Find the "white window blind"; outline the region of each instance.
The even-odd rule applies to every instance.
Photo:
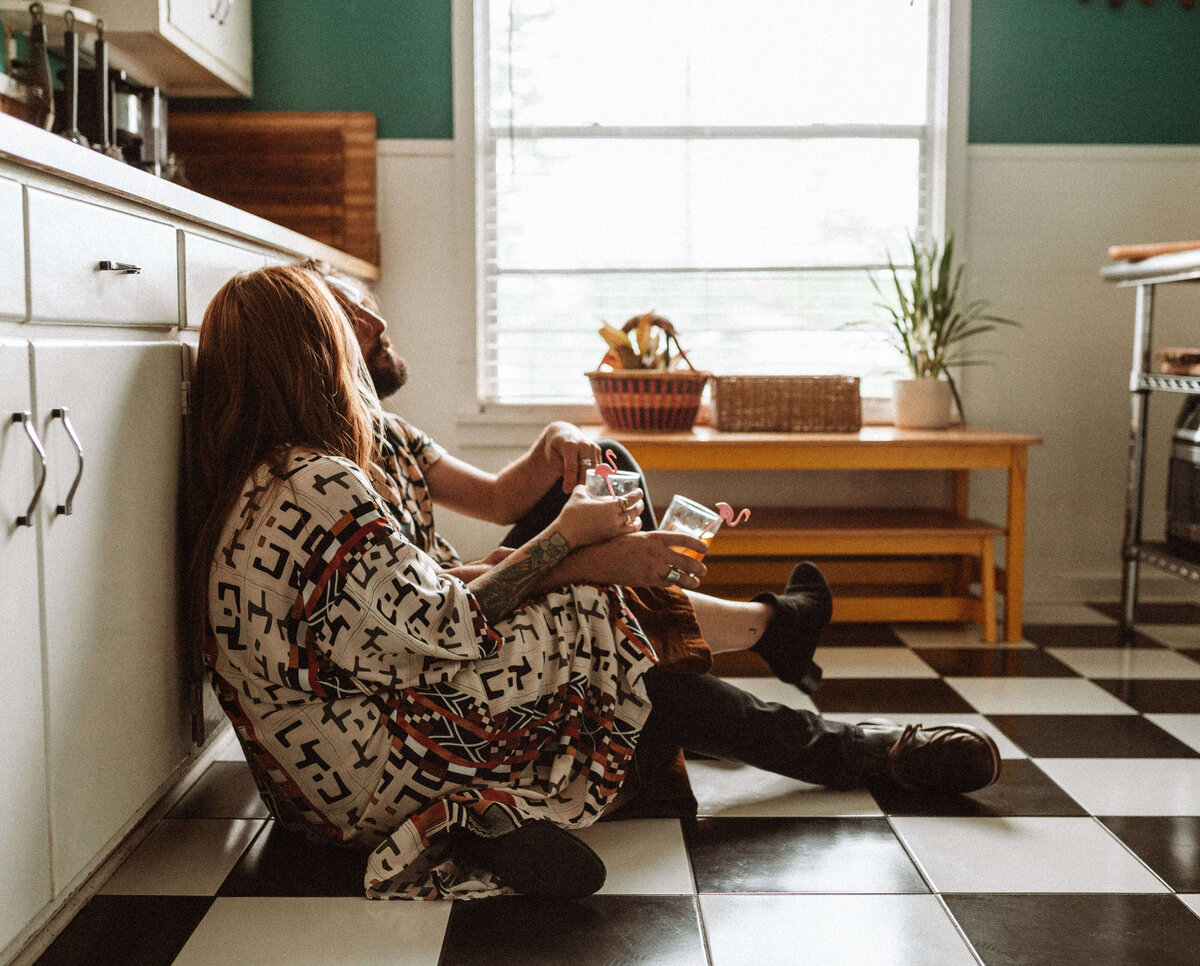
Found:
[[[859,374],[865,394],[884,395],[897,360],[879,336],[845,324],[878,315],[868,272],[905,253],[907,234],[927,235],[932,223],[935,152],[932,118],[940,96],[935,58],[937,0],[860,0],[853,4],[808,0],[491,0],[476,6],[477,221],[480,276],[480,395],[486,401],[520,403],[589,401],[591,391],[583,372],[596,368],[606,348],[596,329],[651,310],[672,320],[694,365],[718,373]]]

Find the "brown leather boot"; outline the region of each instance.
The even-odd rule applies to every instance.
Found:
[[[919,724],[904,726],[884,718],[873,718],[858,724],[864,733],[867,762],[866,777],[886,776],[902,788],[916,792],[939,794],[965,793],[981,789],[995,782],[1000,774],[1001,758],[995,742],[986,732],[974,727],[956,724],[926,727]]]

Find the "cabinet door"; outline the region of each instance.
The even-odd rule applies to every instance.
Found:
[[[54,883],[60,893],[143,807],[189,750],[182,656],[176,633],[176,510],[181,438],[181,348],[176,342],[34,342],[34,380],[39,427],[51,467],[41,509],[47,685],[48,757]],[[66,505],[81,462],[58,410],[64,409],[84,452],[83,470],[67,516],[56,509]]]
[[[166,0],[168,7],[168,19],[171,24],[249,85],[252,74],[251,13],[251,0]]]
[[[47,810],[41,651],[35,527],[16,525],[17,516],[26,515],[38,475],[36,453],[23,424],[12,421],[13,412],[24,413],[31,409],[29,344],[25,341],[0,341],[0,440],[0,629],[0,777],[0,897],[0,948],[4,947],[51,899],[49,831]]]

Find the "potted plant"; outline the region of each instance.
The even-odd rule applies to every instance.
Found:
[[[981,299],[967,300],[962,291],[963,265],[954,265],[954,240],[951,234],[941,251],[935,241],[924,247],[910,236],[909,243],[912,256],[912,278],[908,279],[908,266],[897,266],[889,256],[888,267],[896,301],[876,303],[888,313],[887,335],[904,359],[912,378],[894,382],[895,425],[902,428],[944,429],[950,422],[952,402],[962,416],[964,407],[950,368],[979,364],[982,360],[967,353],[967,344],[977,336],[1001,326],[1018,326],[1014,320],[987,313],[988,302]],[[889,297],[873,275],[872,283],[883,299]]]
[[[608,347],[600,368],[587,374],[603,421],[615,427],[636,429],[679,430],[691,429],[709,373],[696,371],[679,344],[672,324],[661,316],[648,312],[629,319],[620,330],[604,322],[600,332]]]

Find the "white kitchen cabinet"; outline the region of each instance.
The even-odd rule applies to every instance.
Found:
[[[20,319],[25,317],[26,309],[24,218],[22,188],[18,182],[0,178],[0,317]]]
[[[184,361],[210,295],[236,271],[317,257],[353,274],[359,262],[277,226],[71,144],[58,137],[0,113],[0,383],[0,792],[0,961],[97,881],[91,877],[184,774],[200,752],[192,743],[189,663],[176,621],[178,575],[176,514],[181,460]],[[42,465],[30,433],[46,452],[45,484],[31,511]],[[139,272],[99,270],[101,260],[136,265]],[[17,526],[17,517],[27,515],[33,526]]]
[[[252,45],[251,0],[77,0],[77,5],[94,13],[105,21],[105,36],[120,50],[147,67],[164,86],[169,96],[252,96]]]
[[[179,291],[176,228],[168,223],[58,193],[31,188],[27,190],[31,319],[42,321],[171,327],[179,321]]]
[[[33,342],[36,422],[48,456],[47,481],[38,512],[42,543],[44,618],[52,865],[56,889],[72,881],[161,787],[189,751],[187,708],[182,689],[184,661],[176,633],[176,513],[182,421],[181,383],[182,351],[178,342],[51,341]]]
[[[28,516],[41,474],[33,427],[29,344],[20,340],[0,340],[0,443],[0,669],[0,776],[0,811],[5,829],[20,832],[0,835],[0,950],[52,899],[45,757],[39,606],[38,560],[35,527],[18,523],[18,518]]]

